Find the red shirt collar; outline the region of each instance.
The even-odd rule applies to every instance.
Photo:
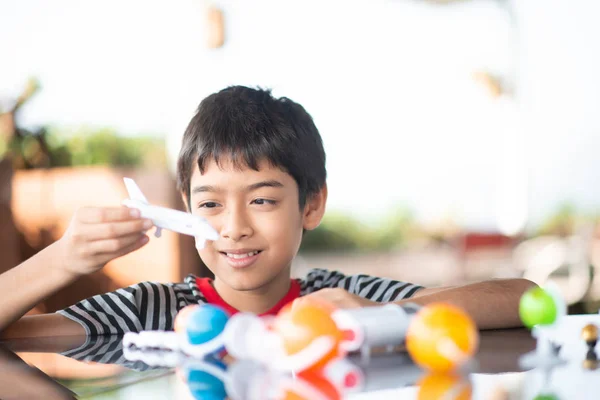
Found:
[[[206,299],[209,304],[213,304],[221,307],[231,315],[238,313],[239,311],[224,301],[212,285],[212,279],[196,277],[196,284]],[[290,279],[290,288],[286,294],[276,305],[266,312],[258,315],[262,316],[271,315],[276,315],[284,306],[300,296],[300,283],[295,279]]]

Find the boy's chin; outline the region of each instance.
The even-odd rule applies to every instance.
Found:
[[[258,290],[262,288],[266,288],[273,278],[268,276],[254,276],[253,277],[251,273],[250,276],[247,275],[243,277],[225,277],[221,280],[231,288],[236,291],[253,291]]]
[[[236,280],[229,285],[231,288],[237,291],[252,291],[257,290],[263,287],[267,284],[268,280],[260,280],[256,280],[246,281],[240,281]]]

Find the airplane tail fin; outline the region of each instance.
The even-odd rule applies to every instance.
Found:
[[[206,239],[214,241],[218,240],[220,236],[218,232],[210,225],[206,219],[202,218],[202,220],[203,224],[201,225],[203,234]]]
[[[205,246],[206,241],[204,238],[197,236],[195,238],[195,242],[196,248],[200,250],[204,248]]]
[[[125,177],[124,180],[130,199],[140,201],[145,203],[148,204],[148,201],[138,186],[133,179]]]

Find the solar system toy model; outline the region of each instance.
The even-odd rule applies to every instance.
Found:
[[[337,400],[350,393],[415,384],[424,374],[425,389],[438,385],[441,376],[450,370],[462,367],[477,348],[478,334],[472,322],[460,309],[441,303],[418,309],[413,305],[407,307],[407,326],[398,323],[393,329],[400,329],[410,354],[385,354],[371,357],[366,367],[360,352],[350,353],[350,349],[360,350],[361,346],[386,346],[402,342],[394,336],[388,344],[381,335],[368,334],[373,315],[388,316],[393,313],[397,316],[405,312],[399,305],[397,311],[388,306],[373,307],[368,318],[352,309],[344,317],[333,316],[340,311],[323,302],[303,301],[286,306],[276,317],[259,317],[241,312],[229,318],[219,307],[211,305],[193,305],[182,309],[175,320],[175,332],[152,332],[128,333],[122,342],[126,359],[157,365],[177,366],[180,373],[192,391],[204,387],[222,394],[224,389],[229,397],[236,400],[271,399]],[[236,360],[225,369],[217,361],[225,351]],[[427,378],[428,372],[416,366],[414,360],[434,374],[436,379]],[[352,323],[336,323],[336,318],[345,320],[351,316],[355,319]],[[389,324],[387,334],[391,334],[393,324]],[[449,391],[453,386],[444,380]],[[193,382],[200,379],[205,383]]]
[[[432,304],[418,310],[414,305],[406,306],[387,305],[359,310],[340,310],[319,301],[304,301],[293,303],[285,307],[274,317],[261,317],[247,313],[238,313],[230,318],[224,310],[210,304],[186,306],[175,318],[175,332],[149,331],[126,334],[123,339],[125,348],[129,347],[181,351],[190,356],[201,357],[216,355],[225,351],[237,359],[251,359],[268,365],[270,369],[288,372],[298,372],[324,368],[329,362],[343,357],[352,351],[366,348],[392,346],[404,344],[414,361],[423,368],[435,371],[447,371],[459,368],[465,364],[478,348],[478,332],[472,320],[459,308],[443,303]],[[390,323],[379,324],[382,318]]]

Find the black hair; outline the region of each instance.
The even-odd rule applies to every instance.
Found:
[[[177,180],[178,188],[185,196],[190,208],[190,181],[195,162],[203,174],[207,162],[214,160],[219,166],[223,156],[231,159],[235,168],[241,169],[247,167],[258,170],[259,161],[266,160],[273,166],[280,168],[291,175],[297,183],[299,191],[299,205],[302,210],[307,199],[321,190],[326,180],[325,154],[321,137],[311,117],[301,105],[285,97],[277,98],[273,97],[270,90],[257,89],[240,86],[231,86],[208,96],[199,105],[184,134],[177,164]]]

